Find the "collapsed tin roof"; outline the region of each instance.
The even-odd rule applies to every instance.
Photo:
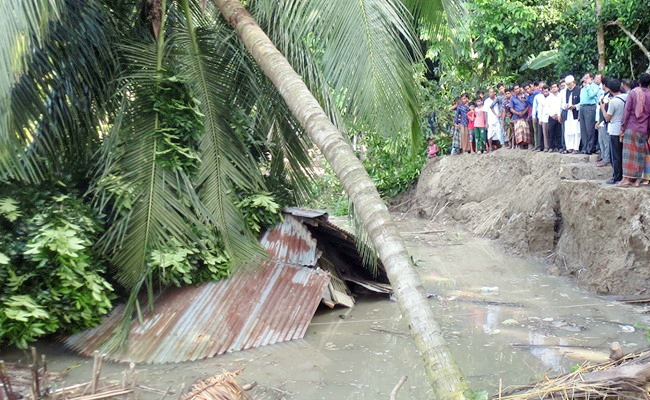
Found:
[[[287,207],[282,222],[264,234],[260,241],[270,257],[253,271],[237,271],[229,279],[192,286],[166,289],[156,298],[154,310],[143,315],[142,323],[134,320],[126,348],[107,354],[110,359],[143,363],[164,363],[196,360],[234,351],[302,338],[320,302],[330,307],[338,305],[350,307],[354,305],[353,288],[385,294],[391,292],[383,267],[380,263],[374,276],[362,266],[362,259],[356,249],[354,236],[330,223],[326,212]],[[65,338],[65,345],[85,355],[90,355],[102,346],[120,322],[122,306],[118,306],[98,327]]]

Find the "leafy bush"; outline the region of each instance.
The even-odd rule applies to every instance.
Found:
[[[364,141],[368,149],[364,159],[364,166],[376,185],[380,195],[391,197],[407,190],[409,186],[419,178],[420,172],[426,160],[426,142],[424,137],[420,137],[415,145],[416,151],[414,155],[408,138],[401,135],[387,139],[376,133],[372,133],[365,136]]]
[[[63,189],[23,188],[7,185],[0,194],[0,280],[3,284],[0,288],[0,343],[5,342],[24,349],[31,342],[42,336],[56,332],[74,332],[94,326],[111,309],[112,287],[103,276],[103,260],[91,249],[102,230],[102,219],[79,198],[69,194],[62,194]]]

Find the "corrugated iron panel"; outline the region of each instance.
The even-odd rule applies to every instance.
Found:
[[[109,358],[120,361],[131,361],[141,363],[159,363],[189,361],[210,357],[220,354],[296,339],[303,337],[320,301],[323,291],[329,280],[329,275],[321,270],[267,262],[258,270],[248,273],[238,273],[224,281],[207,283],[199,286],[167,289],[156,301],[154,312],[145,314],[143,324],[135,322],[130,332],[128,347],[124,350],[108,354]],[[73,335],[64,341],[67,346],[85,355],[91,355],[112,332],[119,322],[120,309],[116,309],[114,313],[99,327]]]
[[[156,299],[154,312],[145,314],[142,325],[136,321],[130,332],[127,349],[107,355],[113,360],[152,363],[191,361],[234,351],[302,338],[320,302],[324,290],[330,280],[329,274],[314,267],[320,254],[312,235],[299,218],[286,214],[284,220],[262,237],[261,244],[267,251],[271,261],[265,262],[259,269],[250,272],[240,271],[225,281],[205,283],[199,286],[167,289]],[[86,355],[90,355],[101,346],[119,324],[123,307],[118,307],[99,327],[67,337],[65,345]]]
[[[284,220],[273,229],[266,232],[260,240],[262,246],[266,249],[270,259],[288,264],[302,266],[315,266],[319,256],[316,241],[300,219],[293,216],[285,214]]]
[[[323,210],[317,210],[295,207],[287,207],[283,209],[283,213],[292,215],[297,217],[310,218],[318,218],[323,216],[327,219],[327,212]]]

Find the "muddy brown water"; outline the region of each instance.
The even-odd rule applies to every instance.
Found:
[[[453,353],[473,389],[485,389],[494,394],[502,386],[532,383],[548,375],[568,372],[573,365],[587,361],[599,361],[607,359],[609,342],[619,341],[627,353],[647,346],[646,331],[633,326],[650,323],[646,308],[609,301],[575,287],[575,283],[567,278],[548,276],[542,263],[510,255],[495,242],[473,237],[459,229],[397,215],[397,220],[428,292],[432,294],[430,301]],[[404,374],[409,377],[396,398],[429,398],[431,393],[424,375],[421,361],[396,303],[384,297],[360,298],[353,309],[319,309],[310,326],[304,339],[225,355],[201,361],[164,365],[137,365],[139,383],[163,391],[170,388],[169,398],[175,398],[195,381],[228,370],[244,369],[239,382],[258,382],[251,393],[255,399],[388,399],[391,390]],[[90,380],[92,361],[67,352],[55,343],[38,343],[37,348],[48,357],[50,371],[68,370],[65,380],[66,385]],[[107,363],[103,376],[119,380],[125,364]],[[14,361],[24,356],[21,351],[2,349],[0,359]],[[160,399],[161,394],[143,390],[138,397],[145,400]]]

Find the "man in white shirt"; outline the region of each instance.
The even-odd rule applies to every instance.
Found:
[[[577,154],[580,148],[581,138],[580,124],[578,115],[580,96],[580,89],[576,84],[574,77],[571,74],[564,78],[567,85],[564,97],[561,97],[562,101],[564,128],[564,135],[566,150],[567,153]]]
[[[488,151],[493,151],[493,143],[499,143],[502,136],[502,129],[501,122],[499,117],[502,111],[496,99],[495,89],[489,87],[488,92],[488,96],[484,102],[483,108],[487,113],[487,129]]]
[[[557,83],[551,83],[550,92],[549,96],[545,98],[544,112],[548,115],[548,125],[547,127],[551,152],[561,152],[563,147],[562,144],[562,120],[561,116],[562,108],[562,96],[559,91],[559,87]]]
[[[540,127],[541,135],[538,135],[540,145],[541,147],[543,143],[543,149],[540,147],[538,151],[550,152],[553,148],[550,141],[548,127],[549,116],[548,112],[547,101],[550,94],[550,88],[546,85],[544,85],[541,90],[541,94],[537,96],[534,100],[538,102],[537,113]]]

